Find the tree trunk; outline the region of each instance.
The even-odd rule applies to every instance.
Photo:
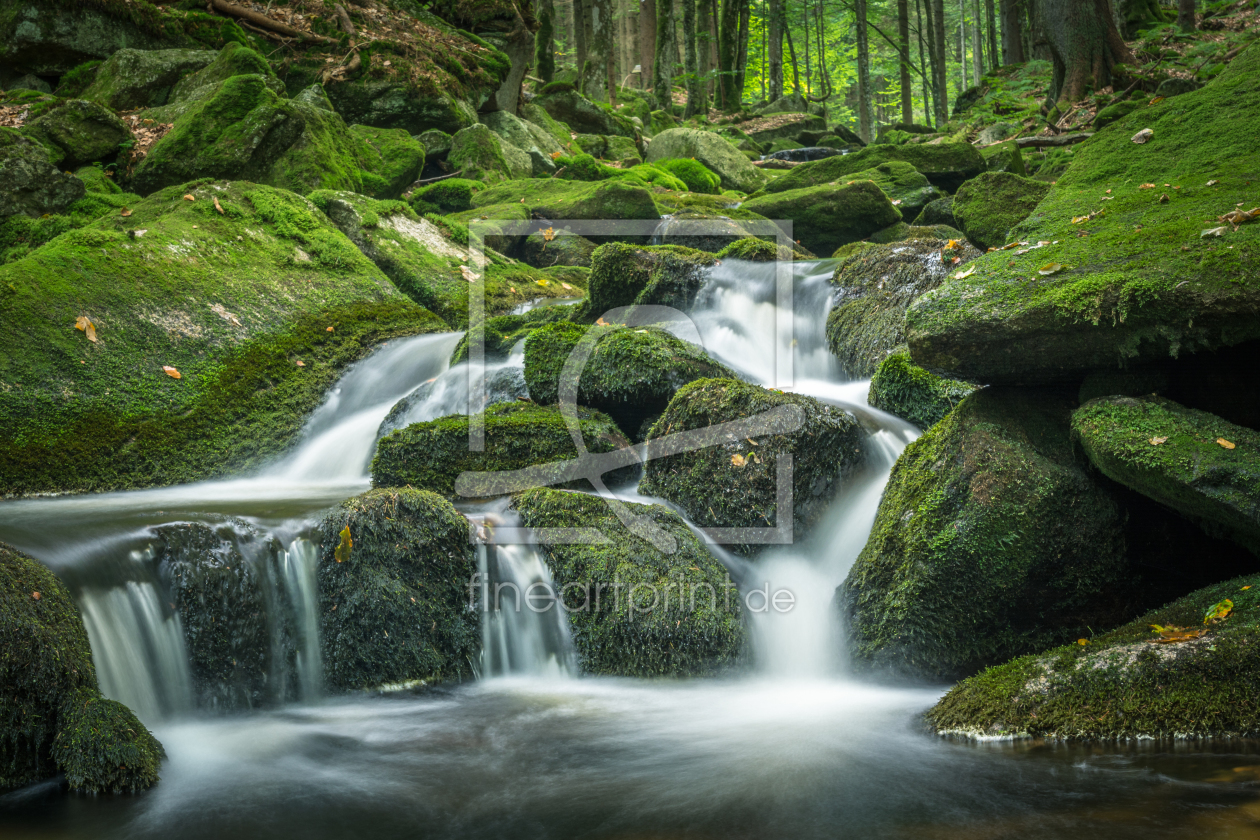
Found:
[[[994,0],[985,0],[985,18],[987,25],[989,70],[995,69],[1001,65],[997,39],[997,26]]]
[[[1002,49],[1001,64],[1008,65],[1023,63],[1025,59],[1023,46],[1023,12],[1021,0],[1000,0]]]
[[[944,0],[931,0],[931,13],[933,18],[932,29],[936,46],[934,71],[936,75],[936,102],[937,128],[943,126],[948,119],[948,89],[946,38],[944,8]]]
[[[918,26],[917,39],[923,94],[924,124],[933,125],[933,109],[932,82],[933,76],[925,56],[925,35],[924,18],[922,12],[922,0],[915,0],[916,17]]]
[[[736,99],[732,110],[737,110],[741,107],[745,84],[748,58],[748,45],[750,37],[751,13],[751,0],[739,0],[739,23],[738,46],[736,62],[736,82],[735,87]]]
[[[966,0],[959,0],[958,47],[958,57],[962,77],[961,90],[965,90],[970,87],[967,46]]]
[[[1195,0],[1179,0],[1177,22],[1179,29],[1183,32],[1191,32],[1197,29],[1195,10],[1196,5]]]
[[[1054,68],[1052,83],[1046,106],[1050,108],[1082,100],[1091,84],[1096,90],[1112,85],[1111,70],[1118,62],[1131,65],[1135,62],[1117,28],[1110,9],[1110,0],[1039,0],[1040,28],[1044,31],[1052,57]]]
[[[724,0],[721,11],[721,23],[719,29],[719,63],[721,102],[721,109],[727,112],[738,110],[739,96],[736,86],[736,68],[739,52],[738,40],[740,4],[737,0]]]
[[[863,141],[869,143],[873,139],[874,120],[867,21],[867,0],[854,0],[855,28],[857,51],[857,72],[859,115],[859,124],[858,133]]]
[[[582,88],[585,95],[592,100],[601,100],[610,96],[615,89],[608,84],[609,68],[613,58],[613,21],[611,12],[612,0],[588,0],[590,11],[591,35],[588,44],[588,59],[584,66]]]
[[[587,19],[589,15],[589,4],[594,0],[573,0],[572,4],[574,25],[575,45],[575,66],[577,77],[577,87],[581,90],[588,55],[587,26]]]
[[[535,46],[534,69],[535,75],[545,83],[550,83],[554,77],[555,67],[554,6],[552,0],[540,0],[537,4],[537,15],[539,22],[539,29],[535,36]]]
[[[912,81],[910,73],[909,32],[909,0],[897,0],[898,32],[898,45],[900,69],[899,79],[901,106],[901,116],[902,122],[913,123],[913,100]]]
[[[640,85],[644,90],[654,90],[654,74],[656,27],[656,0],[640,0],[639,7],[640,11],[639,18],[640,29],[638,62],[641,66]],[[657,108],[662,107],[658,101]]]
[[[672,0],[660,0],[656,7],[656,24],[655,55],[653,75],[653,87],[658,106],[669,114],[673,114],[672,101],[672,83],[677,52]]]
[[[684,119],[689,118],[698,112],[699,88],[697,67],[696,20],[696,0],[682,0],[683,12],[684,70],[686,77],[687,103],[683,115]]]
[[[804,96],[800,81],[799,66],[790,27],[785,27],[785,35],[787,42],[792,71],[794,91],[797,95]]]
[[[973,74],[976,84],[979,84],[985,70],[985,64],[983,52],[984,37],[983,36],[980,0],[973,0]]]

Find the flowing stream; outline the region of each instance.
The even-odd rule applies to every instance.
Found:
[[[750,561],[712,550],[742,576],[745,594],[763,584],[792,591],[796,605],[788,613],[749,610],[756,667],[752,673],[696,682],[581,678],[563,612],[501,609],[484,597],[482,680],[417,695],[322,697],[315,527],[329,507],[368,488],[370,459],[379,432],[468,409],[468,365],[448,363],[459,335],[432,335],[392,341],[349,370],[310,420],[294,452],[254,475],[155,490],[0,503],[0,538],[47,562],[67,583],[83,611],[103,692],[129,704],[162,741],[169,755],[158,787],[138,797],[62,796],[52,783],[0,796],[0,836],[7,838],[294,838],[423,837],[1074,838],[1103,829],[1112,838],[1255,837],[1260,817],[1254,786],[1260,775],[1233,771],[1257,763],[1252,745],[1077,747],[1038,743],[957,743],[924,734],[916,720],[944,689],[858,683],[847,678],[831,599],[865,542],[892,464],[919,431],[866,405],[867,382],[846,382],[822,334],[831,295],[827,262],[797,263],[785,287],[771,265],[726,261],[713,271],[687,322],[675,329],[754,382],[816,396],[854,413],[867,432],[865,466],[842,487],[819,528],[796,545],[772,547]],[[165,527],[209,527],[266,582],[267,629],[274,647],[291,646],[292,660],[267,677],[276,704],[223,716],[199,705],[178,620],[156,571]],[[547,592],[551,574],[535,547],[485,541],[477,547],[482,582]],[[520,348],[485,369],[488,399],[512,399],[522,388]],[[516,524],[502,504],[468,512],[484,533]]]

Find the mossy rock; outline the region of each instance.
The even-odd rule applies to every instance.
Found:
[[[755,262],[767,262],[779,260],[792,260],[796,258],[795,253],[786,246],[780,246],[768,241],[751,237],[746,237],[737,240],[719,251],[716,255],[719,260],[732,259],[737,259]]]
[[[716,257],[704,252],[679,246],[636,246],[623,243],[609,243],[593,251],[587,294],[575,318],[590,324],[610,310],[635,304],[669,306],[682,310],[688,310],[707,277],[707,269],[716,264]]]
[[[678,505],[696,526],[716,528],[774,528],[789,524],[780,521],[777,506],[777,471],[780,457],[792,456],[792,530],[794,542],[804,538],[851,472],[863,462],[863,433],[852,415],[807,396],[767,390],[756,385],[732,379],[701,379],[681,387],[647,435],[648,441],[784,408],[802,419],[796,431],[756,435],[731,441],[725,437],[705,448],[648,461],[640,490]],[[747,553],[755,546],[741,543],[731,549]]]
[[[530,179],[506,182],[484,190],[473,197],[474,216],[487,215],[486,210],[495,205],[516,205],[534,218],[564,220],[659,220],[660,212],[649,190],[637,183],[617,180],[593,183],[555,179]]]
[[[578,458],[575,445],[558,407],[546,407],[527,402],[493,404],[484,412],[484,451],[470,452],[468,415],[455,415],[412,425],[385,436],[379,443],[371,468],[374,487],[413,486],[449,496],[457,496],[457,486],[477,496],[498,495],[516,489],[498,478],[470,476],[466,484],[456,484],[461,473],[513,471],[533,467],[535,486],[563,485],[589,487],[585,479],[567,478],[566,464]],[[608,416],[590,409],[578,408],[578,420],[587,451],[598,455],[629,447],[628,440]],[[629,480],[637,471],[637,466],[625,466],[603,475],[606,482]]]
[[[968,143],[942,143],[934,145],[913,144],[869,146],[850,154],[834,156],[796,166],[765,186],[767,192],[780,192],[853,179],[855,174],[895,161],[910,164],[933,185],[947,192],[954,192],[966,181],[986,170],[985,162],[978,151]]]
[[[131,215],[112,214],[61,236],[23,258],[0,267],[0,302],[14,326],[0,340],[0,485],[5,493],[103,490],[178,483],[236,472],[274,457],[296,439],[307,412],[315,408],[344,369],[383,338],[447,329],[438,318],[410,301],[309,201],[285,191],[240,181],[190,183],[162,191],[131,206]],[[79,316],[92,320],[97,342],[73,328]],[[164,365],[180,372],[179,380],[164,372]]]
[[[962,230],[970,241],[982,250],[1004,247],[1009,238],[1009,232],[1032,213],[1051,188],[1049,184],[1007,172],[985,172],[960,187],[955,197],[951,209]]]
[[[552,237],[549,241],[541,232],[535,232],[526,237],[522,259],[529,264],[539,268],[562,267],[591,267],[592,256],[598,245],[585,237],[549,227]]]
[[[113,112],[94,102],[83,100],[70,100],[51,110],[24,126],[23,133],[41,142],[50,149],[54,163],[64,169],[74,169],[92,162],[113,162],[122,144],[131,139],[131,133],[125,124]]]
[[[85,185],[72,175],[58,169],[53,161],[58,156],[42,144],[26,137],[11,128],[0,128],[0,219],[20,214],[38,218],[46,214],[59,213],[83,197],[86,191]]]
[[[568,320],[573,312],[575,306],[554,305],[535,307],[524,313],[495,316],[486,319],[482,335],[485,357],[489,360],[505,360],[514,346],[525,338],[533,331],[545,325]],[[450,362],[452,366],[467,360],[469,355],[469,334],[465,333],[451,355]]]
[[[733,372],[707,355],[704,350],[661,329],[635,329],[624,327],[584,326],[569,322],[560,322],[540,328],[529,334],[525,344],[525,379],[531,399],[546,406],[558,402],[563,370],[578,344],[589,331],[594,331],[590,353],[577,378],[577,403],[606,412],[630,437],[635,437],[645,421],[660,414],[680,387],[691,381],[707,378],[734,378]]]
[[[87,194],[59,213],[48,214],[35,218],[22,214],[16,214],[0,221],[0,265],[23,257],[65,232],[83,227],[104,216],[115,214],[142,200],[139,196],[124,192],[108,178],[100,167],[83,167],[74,174],[87,187]]]
[[[158,782],[158,768],[164,753],[160,744],[124,705],[103,698],[99,692],[88,637],[81,617],[63,583],[40,562],[0,543],[0,687],[0,738],[6,746],[0,762],[0,789],[20,787],[64,773],[71,789],[92,793],[137,792]]]
[[[943,379],[914,365],[906,351],[893,352],[880,362],[871,380],[868,401],[871,406],[898,416],[924,429],[934,426],[967,396],[975,390],[975,386],[967,383]]]
[[[83,99],[94,101],[114,111],[123,111],[165,105],[175,85],[184,78],[206,67],[218,56],[215,51],[185,49],[151,50],[125,48],[115,52],[96,68],[92,82],[81,94]]]
[[[905,343],[904,314],[914,300],[942,283],[954,266],[946,263],[958,256],[961,265],[977,257],[979,252],[963,241],[945,253],[947,242],[933,239],[918,239],[881,245],[861,244],[854,246],[835,270],[832,281],[840,290],[827,318],[826,333],[829,347],[849,376],[859,378],[872,377],[881,361]]]
[[[632,138],[636,137],[636,128],[629,119],[606,111],[573,89],[557,89],[549,91],[545,91],[534,99],[534,104],[542,108],[555,120],[566,125],[576,134],[611,135]],[[562,145],[567,145],[567,141],[562,141]]]
[[[1098,110],[1094,118],[1092,125],[1095,130],[1101,129],[1115,122],[1144,107],[1148,104],[1146,99],[1132,99],[1110,104]]]
[[[1260,443],[1260,434],[1206,412],[1190,409],[1162,397],[1105,396],[1086,403],[1073,415],[1072,434],[1092,463],[1108,477],[1204,525],[1209,531],[1228,534],[1255,554],[1260,554]]]
[[[1129,619],[1144,606],[1140,575],[1126,556],[1122,510],[1074,460],[1068,430],[1073,401],[1067,392],[986,388],[969,396],[905,450],[892,471],[868,542],[836,596],[849,633],[850,661],[860,671],[885,671],[931,680],[956,678],[1018,655],[1047,648]]]
[[[816,253],[830,253],[840,246],[865,238],[875,232],[900,220],[901,214],[879,187],[870,181],[858,181],[842,186],[826,185],[774,193],[746,201],[740,208],[776,220],[792,220],[791,237]]]
[[[714,133],[687,128],[676,128],[659,133],[652,139],[647,148],[646,162],[653,164],[664,160],[695,159],[719,178],[721,188],[750,193],[762,187],[768,180],[767,176],[759,170],[727,140]]]
[[[959,229],[959,224],[953,213],[953,197],[945,197],[933,201],[926,205],[912,224],[916,226],[924,226],[945,225],[955,229]]]
[[[624,526],[602,498],[586,494],[540,489],[519,494],[512,500],[524,526],[534,528],[591,528],[603,534],[605,541],[588,545],[539,544],[556,584],[565,597],[568,619],[584,673],[639,678],[707,676],[724,673],[747,662],[747,632],[743,623],[739,595],[724,568],[677,514],[662,505],[626,504],[632,515],[644,518],[674,542],[674,550],[667,553]],[[656,593],[660,603],[653,604],[650,594]]]
[[[1260,258],[1260,225],[1245,223],[1236,230],[1217,218],[1242,202],[1245,210],[1255,204],[1250,184],[1260,177],[1260,152],[1247,139],[1260,111],[1260,49],[1252,45],[1205,88],[1161,102],[1115,123],[1074,148],[1075,161],[1028,218],[1011,233],[1020,240],[1051,243],[1024,255],[1002,252],[981,257],[972,276],[950,280],[907,312],[908,344],[917,363],[944,375],[986,382],[1031,382],[1073,378],[1097,369],[1114,368],[1119,359],[1133,365],[1260,338],[1260,277],[1254,267]],[[1154,132],[1145,145],[1131,143],[1134,133],[1148,127]],[[1181,187],[1141,189],[1143,182]],[[1099,212],[1096,218],[1073,225],[1073,219]],[[1052,274],[1040,274],[1044,266],[1063,266]],[[1220,236],[1201,234],[1225,224]]]
[[[485,188],[484,182],[462,178],[450,178],[421,188],[410,194],[408,202],[418,214],[435,213],[443,214],[456,213],[472,209],[472,197],[475,192]]]
[[[477,569],[467,521],[445,498],[426,490],[387,488],[372,490],[344,502],[320,524],[321,550],[318,571],[321,649],[326,683],[331,690],[371,689],[417,681],[431,682],[472,677],[481,647],[478,616],[469,603],[469,584]],[[350,551],[338,555],[344,530],[349,529]]]
[[[677,177],[685,183],[689,191],[706,194],[719,194],[721,190],[720,178],[699,161],[691,159],[665,159],[655,161],[655,166],[665,170]]]
[[[1007,172],[1025,177],[1028,173],[1020,150],[1013,140],[1005,142],[998,143],[980,150],[989,172]]]
[[[1038,738],[1091,741],[1206,738],[1250,738],[1260,733],[1260,575],[1250,575],[1200,589],[1112,631],[1100,634],[1082,633],[1083,645],[1075,642],[995,666],[958,684],[926,714],[927,723],[938,732],[969,737]],[[1205,631],[1201,637],[1169,644],[1152,644],[1157,635],[1151,625]],[[1204,617],[1225,600],[1232,602],[1232,611],[1223,621],[1208,623]]]

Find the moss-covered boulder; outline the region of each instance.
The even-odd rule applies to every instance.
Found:
[[[83,99],[94,101],[114,111],[122,111],[165,105],[175,85],[186,77],[206,67],[217,57],[217,53],[210,50],[181,49],[153,50],[125,48],[117,51],[96,68],[92,82],[81,94]]]
[[[722,189],[730,189],[750,193],[766,184],[768,177],[758,169],[728,141],[715,133],[686,128],[677,128],[665,131],[655,136],[648,145],[646,162],[651,163],[664,160],[679,159],[694,159],[702,164],[719,178]]]
[[[525,153],[530,160],[532,174],[536,176],[549,175],[557,169],[551,154],[561,154],[564,150],[560,143],[544,129],[505,111],[497,111],[482,116],[483,123],[502,140]]]
[[[661,215],[651,192],[638,182],[616,180],[591,183],[558,179],[531,179],[504,182],[473,195],[473,211],[469,217],[511,218],[511,214],[524,210],[528,218],[567,220],[656,220]]]
[[[870,181],[856,181],[843,186],[825,185],[773,193],[744,202],[741,208],[775,220],[792,220],[792,238],[816,253],[829,253],[844,245],[864,238],[879,230],[901,220],[901,213],[878,186]]]
[[[927,723],[939,733],[972,737],[1037,738],[1098,741],[1146,739],[1245,738],[1260,735],[1260,576],[1251,575],[1200,589],[1108,633],[1083,633],[1080,641],[998,665],[958,684],[926,714]],[[1153,626],[1173,630],[1184,629],[1183,641],[1163,642]],[[1228,604],[1228,616],[1214,622],[1207,617],[1224,610]]]
[[[969,181],[959,188],[952,205],[952,212],[968,239],[980,249],[1000,248],[1007,243],[1009,232],[1032,213],[1051,188],[1049,184],[1007,172],[986,172]]]
[[[0,303],[11,326],[0,338],[0,483],[4,493],[97,490],[175,483],[238,471],[277,454],[294,440],[303,423],[347,364],[365,356],[372,344],[387,337],[446,329],[440,320],[399,293],[385,275],[311,203],[291,193],[245,182],[200,182],[164,190],[129,207],[132,215],[110,214],[0,268]]]
[[[535,232],[526,237],[522,257],[524,261],[535,267],[546,268],[557,266],[576,266],[589,268],[592,264],[593,254],[599,245],[585,237],[549,227],[549,234]]]
[[[873,145],[847,155],[838,155],[796,166],[765,186],[767,192],[780,192],[853,179],[854,174],[873,169],[883,164],[898,161],[910,164],[933,185],[948,192],[954,192],[966,181],[986,170],[985,162],[978,151],[968,143],[944,143],[933,145],[910,144],[902,145]]]
[[[59,213],[45,214],[36,218],[19,213],[0,220],[0,264],[11,262],[25,256],[61,234],[84,226],[104,216],[118,213],[142,199],[138,196],[124,192],[105,176],[101,168],[89,166],[77,170],[75,176],[87,187],[87,194]]]
[[[22,132],[41,142],[51,150],[53,162],[63,169],[74,169],[91,162],[113,162],[122,144],[131,139],[131,131],[113,112],[94,102],[83,100],[70,100],[42,115],[25,126]]]
[[[1206,88],[1166,100],[1123,119],[1075,147],[1075,160],[1029,217],[1012,232],[1021,241],[1050,243],[1027,253],[1005,252],[983,256],[969,277],[952,279],[921,299],[907,314],[909,345],[916,362],[941,374],[987,382],[1030,382],[1067,378],[1124,361],[1141,363],[1260,338],[1260,226],[1253,221],[1234,226],[1220,217],[1234,210],[1250,210],[1256,203],[1252,186],[1260,176],[1260,152],[1247,139],[1260,116],[1260,47],[1244,51]],[[1138,130],[1153,131],[1145,144],[1130,142]]]
[[[1260,554],[1260,433],[1209,413],[1188,408],[1161,397],[1109,396],[1090,401],[1075,412],[1072,423],[1073,435],[1091,461],[1103,474],[1198,522],[1213,532],[1228,534],[1256,554]]]
[[[332,690],[368,689],[417,681],[431,682],[472,676],[480,649],[479,616],[470,603],[469,585],[477,568],[468,522],[445,498],[420,489],[375,489],[344,502],[320,523],[321,549],[318,572],[320,636],[326,684]]]
[[[87,634],[78,611],[64,585],[42,563],[0,543],[0,740],[5,746],[0,756],[0,789],[19,787],[64,773],[72,790],[94,793],[134,792],[148,788],[158,781],[159,764],[165,753],[160,744],[125,706],[100,696]]]
[[[547,486],[555,483],[588,485],[584,479],[566,479],[565,464],[578,456],[575,444],[557,406],[545,407],[527,401],[492,405],[484,413],[484,451],[470,451],[468,415],[456,415],[409,426],[388,435],[380,441],[372,465],[373,484],[378,487],[413,486],[449,496],[457,495],[457,480],[463,472],[495,472],[537,467],[537,486]],[[627,439],[607,415],[582,407],[578,411],[580,429],[587,451],[598,455],[630,446]],[[502,492],[497,481],[472,481],[466,486],[481,495],[494,495]],[[630,478],[638,468],[629,465],[603,476],[609,482]]]
[[[693,192],[717,195],[722,191],[721,179],[706,166],[697,160],[691,159],[662,159],[655,162],[656,166],[663,169],[676,176],[686,184],[688,190]]]
[[[1018,175],[1024,176],[1028,174],[1021,151],[1013,140],[981,148],[981,152],[989,172],[1007,172]]]
[[[1073,458],[1068,424],[1073,402],[1069,394],[1052,391],[986,388],[971,395],[905,450],[892,471],[868,542],[837,594],[848,632],[852,664],[862,671],[889,671],[927,679],[956,678],[1016,656],[1088,635],[1088,628],[1112,627],[1133,616],[1146,593],[1126,555],[1122,511]]]
[[[849,376],[860,378],[872,376],[880,362],[905,343],[904,316],[907,309],[919,296],[940,285],[950,271],[980,254],[964,241],[947,250],[948,242],[934,239],[916,239],[880,245],[862,244],[853,246],[835,270],[832,281],[839,289],[827,320],[826,334],[829,346]]]
[[[0,218],[21,214],[37,217],[62,211],[84,196],[86,189],[83,183],[73,176],[58,169],[54,164],[54,155],[43,145],[8,128],[0,128]]]
[[[878,366],[871,380],[868,402],[871,406],[898,416],[926,430],[937,423],[976,388],[972,384],[940,378],[914,365],[906,351],[902,350],[886,357]]]
[[[916,226],[924,226],[945,225],[957,229],[959,224],[953,213],[953,197],[947,197],[934,200],[925,206],[919,215],[912,223]]]
[[[635,304],[670,306],[684,311],[690,308],[707,275],[707,270],[717,262],[716,257],[705,252],[678,246],[636,246],[623,243],[609,243],[593,251],[586,299],[575,317],[588,323],[594,321],[610,310]]]
[[[546,89],[534,100],[534,104],[541,107],[555,120],[568,126],[572,131],[580,134],[613,135],[634,138],[637,130],[629,119],[606,111],[570,87],[561,87]]]
[[[641,492],[661,497],[680,507],[692,522],[701,527],[731,528],[782,527],[777,506],[777,471],[780,457],[792,456],[792,526],[794,542],[804,538],[852,470],[863,462],[863,433],[851,414],[806,396],[774,391],[733,379],[703,379],[681,387],[647,435],[649,441],[685,431],[696,430],[782,408],[801,420],[795,431],[763,434],[732,440],[724,438],[717,445],[648,461]],[[733,550],[752,551],[753,545],[739,544]]]
[[[419,188],[408,196],[408,202],[418,214],[433,213],[446,214],[462,212],[472,209],[472,197],[475,192],[485,188],[485,184],[480,181],[461,178],[451,178]]]
[[[592,330],[590,354],[577,376],[577,402],[606,412],[630,437],[641,438],[639,431],[644,422],[659,415],[680,387],[697,379],[735,377],[728,368],[709,357],[704,350],[661,329],[635,329],[624,327],[584,326],[570,322],[560,322],[532,331],[525,342],[525,379],[531,399],[546,406],[558,402],[563,370],[580,341]]]
[[[757,262],[769,262],[779,260],[785,260],[789,261],[800,257],[791,249],[786,246],[780,246],[768,241],[751,237],[746,237],[737,240],[723,248],[716,255],[719,260],[736,259]]]
[[[524,526],[535,528],[592,528],[602,533],[606,540],[590,545],[540,545],[557,586],[563,593],[568,619],[584,673],[631,677],[693,677],[721,673],[746,662],[747,633],[742,620],[739,594],[725,570],[676,513],[661,505],[627,504],[632,515],[643,518],[674,542],[674,551],[666,553],[624,526],[602,498],[587,494],[541,489],[518,494],[512,502]]]

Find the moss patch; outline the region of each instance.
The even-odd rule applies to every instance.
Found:
[[[898,161],[909,164],[925,176],[933,185],[950,192],[956,191],[962,183],[986,170],[985,162],[978,151],[968,143],[943,143],[934,145],[907,144],[903,145],[872,145],[850,154],[835,156],[797,166],[768,184],[764,189],[770,193],[799,189],[853,178],[854,174],[875,168],[890,162]]]
[[[987,172],[964,184],[957,192],[952,207],[953,213],[967,237],[980,249],[1001,248],[1007,243],[1010,230],[1030,215],[1051,188],[1048,184],[1007,172]]]
[[[901,213],[877,185],[869,181],[858,181],[842,186],[823,185],[774,193],[747,201],[740,208],[776,220],[792,220],[791,237],[816,253],[830,253],[845,244],[865,238],[880,229],[900,221]]]
[[[888,356],[878,366],[871,381],[868,401],[870,405],[898,416],[925,429],[935,425],[975,388],[971,384],[940,378],[914,365],[906,351],[900,351]]]

